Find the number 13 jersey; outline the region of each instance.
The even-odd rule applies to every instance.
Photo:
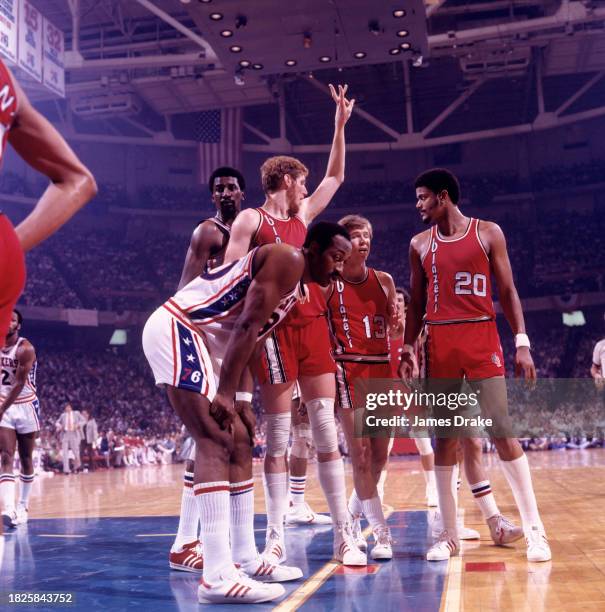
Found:
[[[459,238],[447,239],[440,235],[437,226],[431,227],[429,243],[422,257],[422,264],[427,280],[426,323],[441,324],[465,321],[470,322],[496,319],[492,298],[489,258],[479,236],[479,220],[471,218],[464,234]]]

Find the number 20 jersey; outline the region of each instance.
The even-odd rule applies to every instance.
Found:
[[[422,264],[427,280],[426,322],[431,324],[482,321],[496,319],[492,298],[489,258],[479,237],[479,220],[471,218],[465,233],[461,237],[449,240],[442,237],[436,226],[431,227],[428,247],[422,257]]]

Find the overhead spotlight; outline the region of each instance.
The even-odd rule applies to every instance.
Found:
[[[361,51],[354,53],[354,57],[357,59],[361,59],[365,58],[367,54],[364,52]]]
[[[401,50],[401,49],[397,47],[398,48],[392,48],[389,50],[389,54],[391,55],[395,55],[400,54]]]
[[[244,15],[239,14],[241,15],[237,15],[235,21],[235,25],[236,29],[245,28],[248,22],[248,18]]]
[[[311,48],[312,44],[312,36],[310,32],[305,32],[303,35],[303,46],[306,50],[307,49]]]
[[[248,60],[241,60],[239,63],[239,65],[243,68],[248,68],[251,66],[251,62]]]
[[[422,67],[424,62],[424,58],[422,54],[418,53],[416,53],[412,58],[412,65],[415,67]]]
[[[230,51],[234,53],[239,53],[243,50],[241,46],[237,45],[233,45],[229,47]]]
[[[393,10],[392,15],[396,18],[401,18],[405,17],[406,13],[407,12],[403,9],[395,9],[397,10]]]
[[[212,2],[212,0],[198,0],[198,2],[206,4],[208,4]]]
[[[190,0],[179,0],[182,1],[180,2],[184,4],[188,4],[192,1]]]
[[[214,12],[209,15],[209,18],[214,21],[219,21],[223,19],[223,15],[222,13]]]
[[[319,61],[323,63],[327,63],[331,61],[331,57],[329,56],[321,56],[319,59]]]
[[[297,61],[292,59],[289,59],[285,61],[285,65],[289,67],[292,67],[296,65],[297,63]]]
[[[227,29],[220,31],[220,36],[224,38],[228,38],[233,36],[233,31],[228,29]]]
[[[404,29],[397,31],[397,36],[400,37],[406,37],[409,35],[409,31]]]
[[[252,66],[253,69],[256,70],[262,70],[264,66],[262,64],[258,63],[254,63]]]
[[[235,84],[239,86],[243,86],[245,85],[245,81],[244,74],[242,70],[237,70],[234,75],[234,80]]]
[[[372,34],[376,36],[378,36],[381,32],[380,25],[378,21],[378,20],[373,19],[368,22],[368,31]]]
[[[411,46],[409,42],[405,42],[400,44],[400,48],[403,50],[408,50],[412,47]]]

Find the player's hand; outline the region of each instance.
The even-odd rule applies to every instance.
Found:
[[[399,376],[407,386],[411,386],[412,380],[419,377],[419,370],[417,361],[413,351],[411,349],[404,347],[401,358],[398,371]]]
[[[354,106],[356,100],[348,100],[346,97],[346,93],[348,89],[348,85],[338,85],[338,94],[332,84],[329,84],[329,88],[333,100],[336,104],[335,124],[337,128],[343,128],[351,116]]]
[[[242,401],[235,401],[235,410],[240,417],[249,434],[250,440],[250,444],[253,448],[255,440],[256,418],[252,408],[252,404],[250,402]]]
[[[235,411],[234,402],[232,397],[228,397],[220,393],[217,393],[210,407],[210,415],[222,429],[231,431],[236,412]]]
[[[537,378],[536,370],[530,351],[528,347],[520,347],[516,350],[515,361],[515,376],[518,377],[523,376],[528,383],[533,386]]]
[[[388,328],[390,337],[397,332],[400,325],[401,319],[401,313],[398,305],[396,301],[391,301],[387,304],[388,322]]]

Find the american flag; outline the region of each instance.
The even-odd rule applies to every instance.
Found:
[[[229,108],[227,109],[199,112],[197,120],[196,138],[199,143],[200,183],[207,183],[213,170],[220,166],[230,166],[239,169],[241,165],[242,133],[242,108]]]

